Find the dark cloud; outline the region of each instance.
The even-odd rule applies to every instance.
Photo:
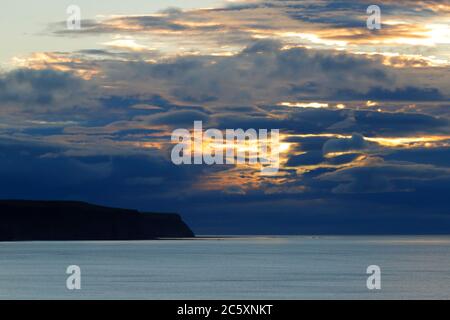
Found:
[[[390,153],[384,157],[386,160],[395,161],[414,161],[414,163],[423,164],[433,165],[443,167],[449,167],[450,149],[447,147],[444,148],[440,147],[435,148],[423,148],[409,149],[397,150],[394,152]]]
[[[319,101],[324,99],[334,101],[418,101],[447,101],[445,96],[439,88],[423,87],[422,83],[427,76],[425,71],[417,71],[415,78],[411,78],[404,73],[385,66],[378,60],[369,59],[365,56],[331,51],[299,48],[281,49],[279,42],[265,40],[253,43],[236,55],[231,57],[191,56],[177,58],[154,63],[109,61],[107,63],[97,62],[109,81],[127,81],[129,86],[135,90],[168,96],[179,103],[215,105],[247,105],[255,102],[268,104],[289,101]]]
[[[339,183],[331,190],[335,193],[380,193],[387,192],[416,191],[415,187],[416,182],[427,181],[431,182],[444,176],[450,177],[450,169],[445,167],[442,168],[429,165],[425,165],[412,163],[390,162],[385,162],[380,159],[371,159],[367,165],[341,169],[331,173],[327,173],[319,177],[319,179],[331,181]],[[401,183],[406,180],[408,183]]]
[[[52,70],[17,69],[9,72],[0,76],[0,100],[2,104],[15,104],[25,108],[59,106],[57,107],[74,106],[80,102],[80,96],[85,92],[87,84],[82,80],[73,76],[69,73],[60,72]]]
[[[366,82],[369,86],[378,83],[389,83],[385,68],[366,59],[339,54],[325,54],[303,49],[280,50],[277,42],[259,42],[244,50],[241,54],[234,57],[186,57],[167,62],[151,64],[137,63],[109,63],[103,66],[104,71],[111,80],[127,78],[132,84],[137,81],[146,83],[151,90],[159,89],[169,94],[175,99],[183,103],[232,104],[246,104],[252,101],[259,100],[275,103],[285,99],[318,98],[333,91],[332,88],[344,85],[354,88],[361,87],[361,92],[366,90]],[[317,86],[315,91],[307,90],[308,84],[321,82],[320,91]],[[297,90],[291,91],[294,85]]]
[[[393,89],[377,87],[373,87],[364,93],[357,92],[351,89],[338,90],[335,97],[344,100],[359,100],[400,101],[445,101],[446,99],[442,93],[436,88],[420,88],[412,86],[408,86],[406,87]]]
[[[331,139],[326,142],[323,147],[323,154],[331,153],[346,152],[352,151],[363,150],[369,147],[369,144],[364,138],[361,134],[354,133],[351,138],[347,139],[346,138],[342,139]]]
[[[167,112],[163,113],[159,113],[153,116],[147,117],[145,119],[146,122],[150,124],[157,124],[161,125],[176,126],[174,127],[180,126],[189,128],[193,127],[194,121],[202,121],[207,122],[208,118],[207,114],[198,111],[192,110],[181,110],[179,111]]]
[[[198,170],[191,170],[173,165],[161,156],[153,156],[149,153],[138,155],[67,156],[67,147],[42,144],[19,143],[2,139],[0,155],[0,198],[39,199],[61,199],[86,200],[98,203],[121,205],[135,207],[132,202],[140,198],[146,199],[143,203],[154,202],[156,208],[161,205],[157,201],[162,201],[177,188],[180,196],[195,180],[195,175]]]
[[[316,165],[321,163],[325,160],[321,151],[311,151],[311,152],[307,152],[303,154],[297,155],[290,157],[287,163],[287,166],[293,166],[312,165]]]

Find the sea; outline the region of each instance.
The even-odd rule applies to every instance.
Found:
[[[226,299],[268,299],[272,300],[297,299],[450,299],[450,236],[440,236],[246,236],[230,237],[202,237],[191,240],[170,239],[166,240],[131,242],[24,242],[0,243],[0,299],[157,299],[182,300],[205,299],[221,300]]]

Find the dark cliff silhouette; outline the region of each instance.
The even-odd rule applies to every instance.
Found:
[[[179,238],[194,237],[193,233],[177,214],[143,213],[133,210],[110,208],[79,202],[49,201],[0,201],[0,241],[45,241],[58,240],[62,241],[77,240],[149,240],[166,237]]]

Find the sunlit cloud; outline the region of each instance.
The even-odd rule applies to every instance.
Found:
[[[129,50],[134,51],[140,52],[145,51],[151,49],[147,46],[142,44],[137,43],[135,39],[131,38],[123,38],[119,36],[118,37],[118,38],[108,42],[102,43],[104,45],[112,48]]]
[[[426,147],[424,148],[437,147],[448,147],[450,144],[450,136],[424,136],[420,137],[366,137],[365,140],[373,142],[385,147],[408,148],[419,148]]]
[[[17,68],[28,68],[38,70],[50,69],[63,72],[71,72],[86,80],[92,79],[95,76],[101,72],[95,65],[87,63],[85,59],[75,57],[65,53],[38,52],[24,57],[14,57],[12,61],[13,66]]]
[[[329,107],[328,103],[310,102],[305,103],[299,102],[284,102],[280,103],[281,106],[299,108],[327,108]]]
[[[449,43],[449,32],[448,17],[440,5],[429,6],[423,3],[416,3],[417,9],[432,9],[438,17],[441,11],[443,23],[434,23],[436,17],[425,16],[421,19],[417,17],[399,17],[389,11],[385,11],[383,21],[384,28],[375,34],[362,27],[346,26],[344,22],[348,19],[345,9],[337,9],[328,13],[328,18],[313,17],[323,12],[305,3],[299,5],[297,14],[288,1],[264,1],[238,2],[232,3],[240,9],[236,10],[231,7],[224,10],[212,9],[198,9],[172,12],[153,15],[112,17],[104,20],[87,32],[116,32],[142,33],[155,39],[164,35],[166,46],[159,48],[164,51],[177,49],[166,45],[171,41],[180,41],[192,51],[209,52],[222,43],[242,48],[243,43],[251,39],[276,39],[288,45],[301,45],[312,48],[326,48],[342,50],[350,52],[373,52],[376,47],[383,46],[390,48],[393,55],[403,54],[404,63],[417,66],[427,63],[434,65],[449,63],[449,57],[439,47]],[[402,52],[404,45],[432,47],[433,53],[417,56]],[[404,65],[398,61],[399,57],[385,55],[385,63],[400,67]],[[314,19],[307,18],[302,10],[308,12]],[[364,20],[364,14],[359,14],[360,18]],[[336,24],[341,19],[342,24]],[[271,24],[274,19],[277,24]],[[238,4],[245,4],[241,8]]]

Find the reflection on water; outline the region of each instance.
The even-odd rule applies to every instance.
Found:
[[[0,298],[14,298],[119,299],[123,298],[166,299],[307,299],[323,298],[327,299],[348,298],[352,299],[409,298],[415,299],[450,298],[450,237],[371,237],[308,236],[300,237],[263,237],[204,237],[194,240],[172,240],[133,242],[60,242],[0,243]],[[66,287],[66,268],[70,265],[80,265],[82,272],[82,291],[68,291]],[[366,287],[368,265],[379,265],[382,271],[382,291],[369,291]]]

